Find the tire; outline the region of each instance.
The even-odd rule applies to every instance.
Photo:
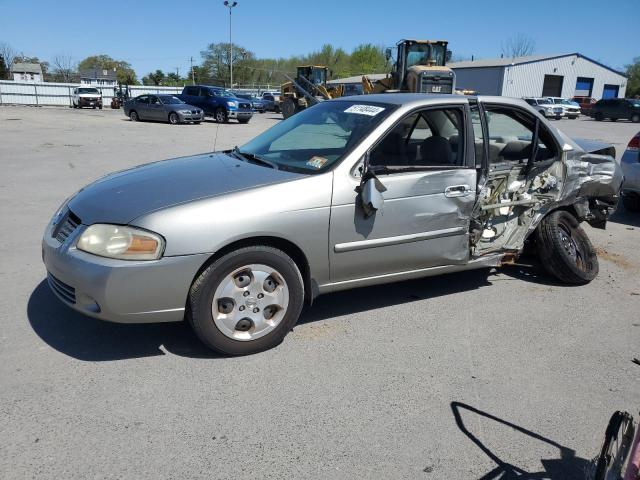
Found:
[[[619,119],[617,118],[613,118],[613,116],[610,120],[613,122],[615,122]]]
[[[594,116],[594,118],[596,121],[600,121],[604,120],[604,114],[603,116],[602,112],[596,112]]]
[[[633,419],[627,412],[616,411],[609,420],[600,454],[597,459],[595,474],[592,480],[605,480],[622,477],[622,469],[632,445],[634,432]]]
[[[295,262],[281,250],[266,246],[251,246],[230,252],[214,262],[197,277],[190,290],[188,301],[188,318],[195,333],[206,346],[219,353],[226,355],[247,355],[273,348],[279,344],[296,323],[303,307],[304,287],[302,276]],[[276,301],[283,304],[271,317],[265,317],[270,301]],[[270,278],[276,280],[276,286],[270,291],[266,286]],[[273,318],[273,325],[263,318]],[[231,309],[226,312],[222,308]]]
[[[633,212],[637,212],[640,211],[640,195],[633,193],[629,194],[623,194],[622,197],[623,204],[626,210]]]
[[[193,122],[193,124],[197,125],[201,124],[201,121],[197,121]]]
[[[537,235],[538,255],[548,273],[565,283],[573,285],[583,285],[589,283],[598,275],[599,267],[596,252],[589,239],[576,218],[568,212],[563,210],[557,210],[546,216],[540,223],[537,229]]]
[[[640,123],[640,114],[633,114],[630,120],[634,123]]]
[[[103,108],[103,106],[101,105],[98,107],[101,111]]]
[[[133,110],[129,112],[129,117],[131,121],[135,122],[139,121],[139,117],[136,111],[134,110]]]
[[[265,112],[265,110],[259,110],[260,115],[261,114],[264,114]]]
[[[287,97],[282,104],[282,114],[284,119],[286,119],[294,115],[297,111],[297,106],[295,101],[291,97]]]
[[[168,117],[168,122],[173,125],[176,125],[180,123],[179,117],[178,116],[175,112],[171,112]]]
[[[217,108],[215,112],[215,118],[218,123],[228,123],[228,116],[227,111],[223,108]]]

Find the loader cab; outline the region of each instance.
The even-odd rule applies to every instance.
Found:
[[[323,66],[299,66],[297,69],[297,78],[305,78],[306,80],[314,85],[323,85],[326,83],[328,71],[328,68]]]
[[[397,89],[404,91],[427,93],[453,93],[455,86],[455,75],[452,70],[445,66],[451,55],[451,51],[447,49],[448,42],[444,41],[414,40],[401,40],[397,45],[397,59],[393,75]]]

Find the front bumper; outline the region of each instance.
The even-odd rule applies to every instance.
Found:
[[[197,272],[208,258],[208,254],[167,257],[154,261],[129,261],[103,258],[76,249],[75,245],[79,236],[86,227],[81,225],[62,244],[52,236],[53,226],[50,222],[45,232],[42,243],[42,257],[47,270],[49,285],[56,296],[64,303],[83,314],[103,320],[121,323],[145,323],[178,321],[183,320],[189,288]]]
[[[229,118],[238,119],[250,119],[253,115],[253,111],[249,110],[229,110],[228,115]]]
[[[204,121],[204,112],[200,110],[200,113],[192,114],[194,113],[185,114],[187,113],[182,113],[178,111],[177,113],[178,113],[181,122],[200,122]]]
[[[94,99],[79,97],[78,100],[77,104],[82,107],[87,106],[102,106],[102,99]]]

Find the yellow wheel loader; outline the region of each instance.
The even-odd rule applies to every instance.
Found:
[[[455,74],[452,69],[445,66],[451,53],[447,48],[449,42],[443,41],[417,40],[405,40],[397,42],[397,56],[393,71],[385,78],[373,82],[366,76],[362,76],[362,85],[364,94],[389,92],[394,91],[403,92],[446,94],[451,94],[455,92]],[[387,61],[391,58],[391,48],[386,50]]]
[[[285,83],[281,86],[281,101],[280,108],[285,119],[306,108],[322,101],[343,96],[344,92],[344,88],[342,85],[334,86],[327,85],[328,68],[324,66],[319,66],[309,65],[297,67],[297,74],[295,78],[286,76],[289,81]]]

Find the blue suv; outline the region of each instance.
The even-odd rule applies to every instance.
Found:
[[[191,105],[201,108],[206,116],[213,116],[218,123],[227,123],[230,118],[236,119],[240,123],[248,123],[252,117],[253,113],[251,102],[241,98],[236,97],[231,91],[218,87],[202,85],[195,85],[193,86],[185,86],[182,93],[178,97],[185,102]]]

